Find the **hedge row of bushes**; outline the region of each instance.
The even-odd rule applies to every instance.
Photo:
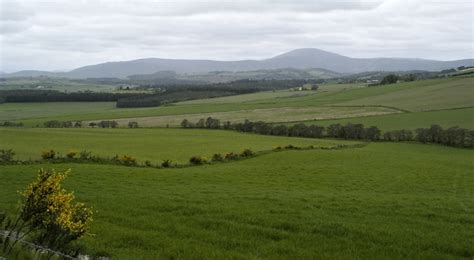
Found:
[[[195,123],[190,122],[185,118],[180,125],[184,128],[198,128],[221,129],[235,130],[241,132],[252,132],[257,134],[283,136],[298,137],[321,138],[327,137],[351,140],[388,141],[418,141],[424,143],[437,143],[450,146],[459,147],[470,148],[474,147],[474,131],[457,127],[452,127],[445,129],[438,125],[433,125],[428,128],[419,128],[414,131],[406,129],[382,132],[378,127],[374,126],[366,127],[362,124],[355,124],[349,123],[345,125],[337,124],[332,124],[326,127],[314,125],[306,125],[301,123],[291,126],[270,124],[261,121],[253,122],[245,119],[244,123],[232,123],[227,121],[222,124],[220,120],[209,117],[206,119],[201,119]]]
[[[52,149],[50,149],[41,151],[41,158],[43,161],[58,162],[68,162],[72,161],[79,162],[91,162],[109,164],[117,164],[129,166],[161,167],[165,168],[176,167],[181,166],[168,159],[163,160],[161,164],[152,164],[148,159],[140,166],[135,157],[128,155],[116,155],[113,157],[101,157],[93,154],[89,151],[85,150],[79,151],[69,151],[62,155]],[[210,161],[206,157],[198,156],[192,156],[189,160],[190,165],[198,165],[227,160],[232,160],[249,157],[256,154],[250,149],[246,149],[239,153],[234,153],[232,152],[224,154],[214,154]],[[39,162],[37,161],[14,161],[15,152],[11,149],[0,149],[0,163],[19,163],[19,164],[31,162]]]
[[[51,120],[43,123],[44,127],[51,128],[81,128],[83,125],[81,121],[65,121]],[[112,120],[102,120],[104,121],[96,122],[91,122],[89,123],[89,127],[110,128],[117,128],[120,124],[116,121]],[[134,121],[130,121],[127,125],[129,128],[137,128],[139,127],[138,123]]]

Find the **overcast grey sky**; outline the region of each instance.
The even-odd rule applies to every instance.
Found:
[[[27,69],[50,70],[67,70],[86,65],[109,61],[126,60],[149,57],[232,60],[267,58],[297,48],[318,48],[353,57],[404,57],[449,60],[473,57],[473,35],[474,3],[469,0],[445,0],[431,1],[413,0],[323,1],[243,0],[210,0],[204,1],[182,0],[119,0],[115,1],[93,0],[50,1],[0,0],[0,70],[8,72]]]

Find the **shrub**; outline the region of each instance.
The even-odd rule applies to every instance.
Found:
[[[189,161],[190,163],[195,165],[199,165],[203,164],[207,162],[207,159],[204,157],[198,156],[194,156],[192,157],[191,157]]]
[[[7,149],[1,149],[0,152],[0,162],[10,162],[12,161],[15,154],[13,150],[11,149],[5,150]]]
[[[223,161],[224,158],[221,154],[217,153],[212,156],[212,161]]]
[[[143,163],[145,163],[145,166],[150,167],[152,166],[152,163],[148,160],[147,160]]]
[[[131,128],[138,128],[138,123],[134,121],[130,121],[129,123],[128,121],[128,127]]]
[[[135,165],[137,164],[136,160],[137,159],[133,157],[128,155],[125,155],[121,156],[118,160],[121,164],[128,165]]]
[[[238,158],[239,157],[238,154],[231,152],[230,153],[226,153],[225,155],[225,159],[228,160],[234,160]]]
[[[166,160],[164,160],[161,164],[162,167],[168,168],[172,166],[172,161],[168,159]]]
[[[29,185],[27,189],[22,193],[23,199],[23,204],[20,213],[20,219],[32,230],[36,230],[33,238],[33,242],[50,248],[63,250],[67,247],[69,243],[79,238],[88,233],[92,217],[92,210],[81,203],[74,203],[74,194],[67,191],[61,187],[61,181],[67,177],[69,171],[61,172],[56,172],[53,170],[45,170],[41,169],[38,174],[37,180]]]
[[[53,150],[52,149],[48,150],[42,151],[41,158],[42,156],[42,159],[46,160],[50,159],[54,159],[56,155],[56,152]]]
[[[77,154],[77,152],[75,151],[70,151],[66,153],[66,157],[69,159],[74,159],[74,158]]]
[[[82,150],[79,154],[80,159],[85,160],[87,160],[91,158],[92,156],[91,157],[91,152],[86,150]]]
[[[254,152],[252,150],[248,149],[244,149],[240,155],[240,156],[245,157],[249,157],[254,155]]]
[[[272,149],[275,151],[279,151],[283,149],[284,148],[280,146],[276,146]]]
[[[287,145],[283,148],[286,149],[297,149],[299,148],[291,144]]]

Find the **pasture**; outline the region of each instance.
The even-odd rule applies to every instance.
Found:
[[[52,149],[63,154],[72,151],[88,150],[97,155],[104,157],[118,155],[131,155],[141,162],[148,160],[159,164],[163,160],[170,159],[175,162],[186,163],[192,155],[206,156],[209,160],[214,153],[239,152],[247,148],[257,151],[270,150],[277,146],[293,145],[306,147],[310,145],[327,147],[344,143],[348,144],[357,142],[345,141],[269,136],[263,136],[237,133],[233,131],[190,129],[54,129],[37,128],[11,129],[0,128],[0,149],[13,148],[17,154],[17,158],[22,160],[33,159],[40,159],[41,151]]]
[[[222,120],[241,121],[245,119],[258,120],[263,120],[267,122],[285,122],[346,119],[354,123],[371,122],[381,122],[379,127],[391,129],[390,122],[405,122],[409,123],[415,121],[448,125],[470,126],[473,120],[466,120],[467,111],[474,106],[474,102],[472,98],[474,77],[457,77],[454,78],[423,80],[384,86],[368,87],[361,85],[333,84],[323,85],[316,91],[284,91],[266,92],[183,102],[159,107],[143,108],[115,108],[113,103],[103,102],[65,103],[30,103],[0,104],[0,121],[9,120],[23,121],[27,126],[35,126],[49,120],[58,120],[62,121],[71,120],[92,121],[113,119],[122,122],[137,121],[144,126],[177,126],[182,119],[197,119],[211,116]],[[432,114],[440,110],[439,122],[433,122],[437,117]]]
[[[414,258],[472,258],[474,254],[474,238],[472,234],[474,199],[474,170],[472,161],[473,151],[432,145],[381,143],[371,143],[367,147],[339,150],[285,151],[272,153],[246,160],[222,164],[178,169],[150,169],[103,165],[77,164],[14,166],[0,166],[0,207],[15,213],[19,191],[34,179],[39,167],[62,169],[72,168],[73,172],[65,183],[66,188],[75,191],[77,199],[91,205],[96,211],[92,228],[93,236],[86,237],[81,241],[86,247],[89,254],[104,255],[119,259],[142,258],[233,258],[237,259],[276,258]]]

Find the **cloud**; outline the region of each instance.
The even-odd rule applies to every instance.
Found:
[[[85,65],[109,61],[133,59],[147,57],[180,58],[200,58],[226,60],[267,58],[292,49],[307,47],[319,48],[354,57],[416,57],[448,60],[473,57],[473,3],[464,0],[446,1],[397,0],[349,1],[324,1],[243,0],[239,1],[217,0],[196,1],[186,0],[163,1],[151,0],[110,1],[98,0],[58,1],[0,0],[0,70],[11,71],[27,69],[65,70]]]

